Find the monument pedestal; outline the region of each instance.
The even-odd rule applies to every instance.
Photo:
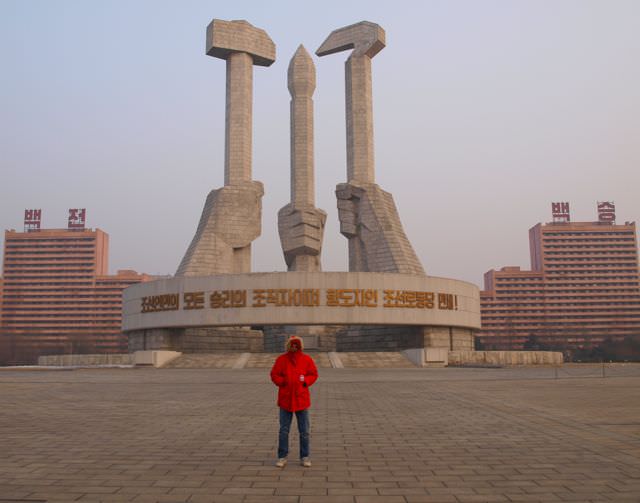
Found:
[[[180,345],[180,341],[184,332],[183,328],[147,328],[149,329],[136,330],[127,333],[128,337],[128,352],[132,353],[137,351],[156,350],[177,351],[176,347]]]
[[[242,327],[194,327],[192,328],[157,328],[146,330],[140,330],[129,332],[129,352],[152,350],[177,351],[184,353],[246,352],[253,353],[265,351],[263,332]]]
[[[474,337],[471,329],[458,327],[418,326],[343,325],[341,326],[263,326],[264,340],[264,347],[266,352],[280,352],[284,350],[285,342],[288,337],[296,335],[302,338],[306,349],[320,351],[355,352],[369,352],[400,351],[417,348],[424,348],[443,349],[447,351],[474,351]]]
[[[346,327],[341,326],[305,325],[306,326],[294,325],[289,326],[267,326],[263,327],[265,351],[275,353],[284,351],[286,340],[290,337],[294,335],[302,338],[304,344],[305,350],[320,351],[325,352],[336,351],[336,333]]]
[[[130,351],[155,349],[188,352],[240,351],[245,352],[282,352],[287,337],[296,334],[306,337],[307,347],[319,351],[399,351],[410,348],[443,347],[452,350],[473,350],[472,330],[480,328],[479,292],[477,286],[462,281],[407,274],[376,273],[296,272],[225,274],[202,277],[176,277],[133,285],[124,291],[123,330],[130,335]]]

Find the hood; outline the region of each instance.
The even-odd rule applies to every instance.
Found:
[[[289,352],[290,346],[292,341],[296,340],[299,341],[300,347],[300,351],[304,351],[304,345],[303,341],[300,337],[296,336],[292,336],[286,341],[285,350],[285,351]]]

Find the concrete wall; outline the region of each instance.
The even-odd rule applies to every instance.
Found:
[[[402,326],[350,326],[344,328],[336,333],[336,347],[335,351],[342,352],[356,352],[360,351],[367,352],[392,351],[398,351],[409,348],[422,347],[422,327]]]
[[[258,330],[251,330],[247,328],[237,327],[220,328],[214,327],[198,327],[182,329],[157,329],[141,330],[129,332],[129,352],[149,350],[179,351],[185,353],[242,352],[261,352],[265,351],[262,332]]]
[[[525,365],[548,364],[559,365],[563,363],[562,353],[558,352],[542,351],[449,351],[449,365],[463,365],[467,364],[490,365]]]
[[[472,351],[474,348],[474,336],[472,330],[466,328],[456,327],[442,327],[433,326],[429,327],[423,327],[423,333],[424,343],[421,347],[426,347],[447,348],[450,350],[467,350]]]
[[[233,352],[244,352],[257,353],[265,351],[262,332],[258,330],[254,330],[239,328],[232,328],[224,329],[207,327],[205,328],[190,328],[185,330],[183,339],[179,350],[185,353]]]
[[[155,350],[181,351],[187,353],[199,353],[232,351],[277,353],[283,351],[286,339],[292,335],[302,336],[307,350],[355,352],[400,351],[411,348],[445,348],[449,350],[472,350],[474,345],[471,330],[455,327],[385,326],[354,325],[300,326],[276,325],[278,326],[263,326],[262,331],[235,327],[222,328],[216,327],[205,327],[181,329],[156,329],[129,332],[130,337],[129,344],[130,351]]]
[[[81,355],[77,354],[73,355],[56,355],[42,356],[38,358],[38,365],[43,366],[88,366],[111,365],[132,365],[136,362],[133,354],[101,354]]]
[[[264,336],[264,344],[266,352],[279,352],[284,351],[285,341],[293,335],[301,337],[305,345],[305,349],[310,350],[327,352],[336,350],[336,334],[340,331],[346,328],[343,326],[334,326],[328,325],[326,326],[264,326],[262,329]]]
[[[181,345],[180,340],[184,333],[184,329],[176,328],[172,329],[164,328],[155,328],[151,329],[133,331],[128,333],[128,348],[130,352],[149,350],[177,350]]]
[[[150,350],[146,351],[139,351],[134,354],[135,365],[151,365],[157,368],[162,367],[168,363],[179,357],[183,353],[172,351],[157,351]]]

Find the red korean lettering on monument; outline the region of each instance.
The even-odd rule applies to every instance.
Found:
[[[326,289],[326,305],[330,307],[377,307],[378,303],[378,294],[377,290],[371,289]]]
[[[432,292],[419,291],[401,290],[383,290],[384,300],[383,307],[415,308],[424,309],[433,309],[435,294]]]
[[[211,309],[226,308],[239,308],[246,307],[247,303],[246,301],[247,297],[246,290],[225,290],[221,291],[216,291],[212,292],[209,298]]]
[[[438,293],[438,309],[443,310],[457,310],[457,295],[453,294],[443,293]]]
[[[183,295],[183,299],[184,305],[183,309],[186,310],[204,309],[204,292],[185,292]]]
[[[179,294],[162,294],[164,295],[144,296],[141,300],[141,312],[146,313],[177,310],[179,309]]]

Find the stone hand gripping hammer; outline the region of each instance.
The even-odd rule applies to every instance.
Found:
[[[226,61],[226,101],[224,187],[211,191],[206,201],[196,233],[176,273],[179,276],[193,276],[214,274],[251,272],[251,244],[261,233],[261,199],[264,192],[262,184],[252,180],[252,121],[253,65],[270,66],[275,60],[275,45],[266,32],[242,20],[226,21],[214,19],[206,29],[206,54]]]

